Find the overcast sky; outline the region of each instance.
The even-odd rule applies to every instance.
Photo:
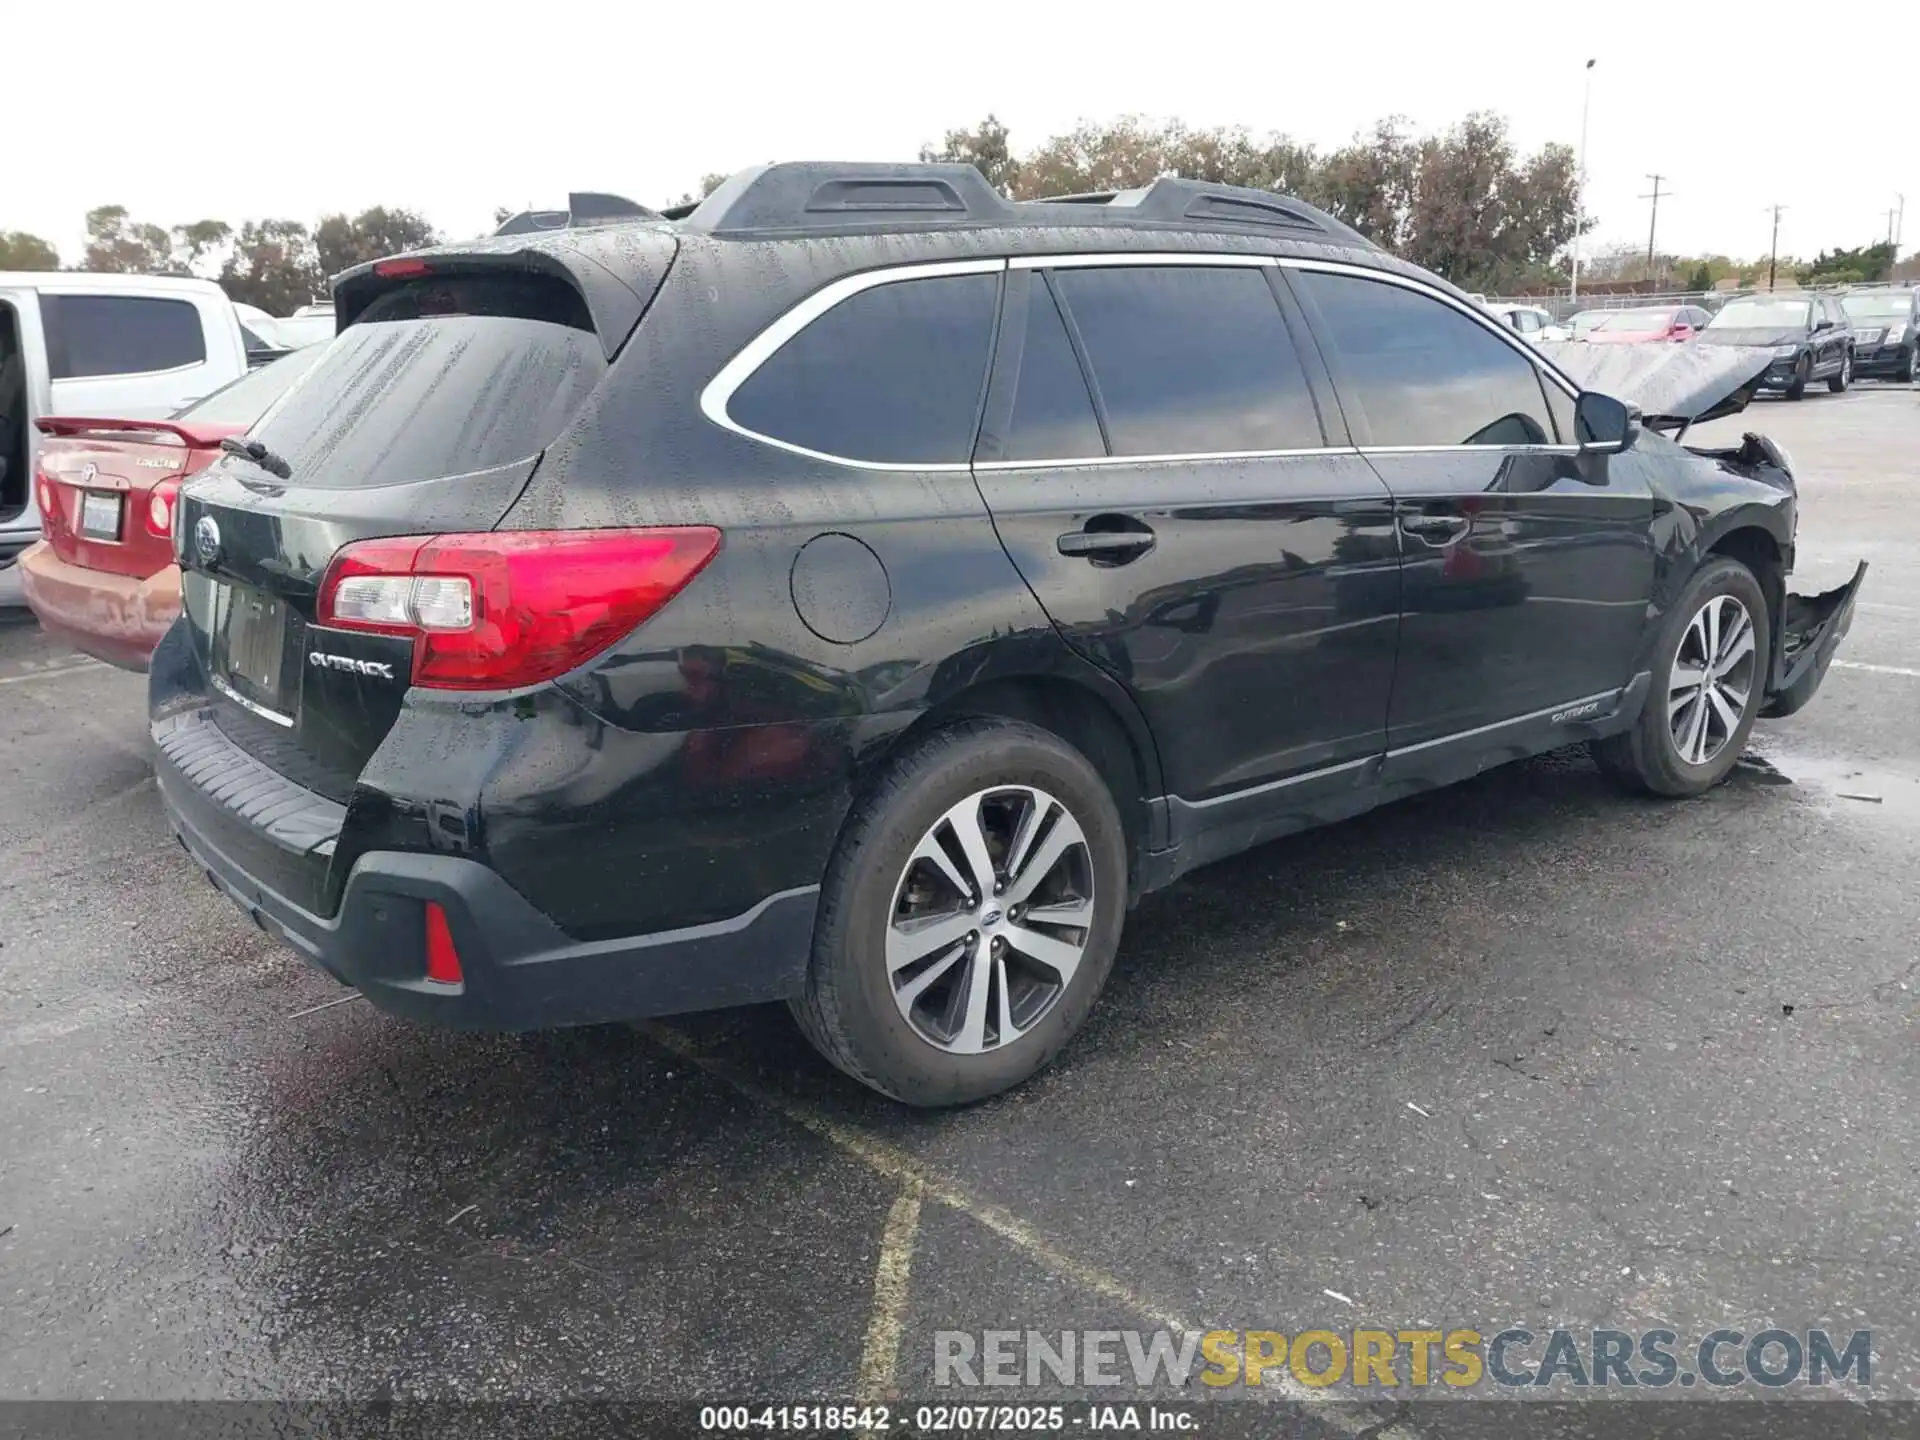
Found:
[[[88,207],[117,201],[151,222],[315,216],[385,203],[415,208],[450,235],[484,233],[497,204],[559,206],[569,188],[602,189],[663,205],[712,171],[789,158],[912,159],[921,143],[994,111],[1024,149],[1078,122],[1132,112],[1202,125],[1238,123],[1330,147],[1392,112],[1434,130],[1479,107],[1503,112],[1522,146],[1580,141],[1584,60],[1595,57],[1587,161],[1597,243],[1646,240],[1648,171],[1664,174],[1658,241],[1663,252],[1766,253],[1772,202],[1784,204],[1779,248],[1797,256],[1884,239],[1898,192],[1908,197],[1902,252],[1920,247],[1920,161],[1913,82],[1920,33],[1895,4],[1851,4],[1831,29],[1816,10],[1794,10],[1769,34],[1760,7],[1707,5],[1698,0],[1381,5],[1093,4],[756,3],[604,3],[594,0],[323,8],[275,0],[99,0],[87,6],[15,6],[5,22],[10,147],[0,175],[0,228],[36,231],[77,262]]]

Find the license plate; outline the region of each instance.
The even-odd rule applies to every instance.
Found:
[[[80,520],[80,533],[84,538],[119,541],[121,526],[121,497],[118,493],[88,491],[83,492]]]
[[[210,633],[212,667],[216,681],[247,708],[270,711],[269,718],[286,721],[286,688],[283,676],[287,619],[285,608],[278,599],[249,587],[214,581],[211,598]]]

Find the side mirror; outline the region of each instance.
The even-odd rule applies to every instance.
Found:
[[[1639,430],[1640,416],[1638,409],[1610,396],[1595,392],[1582,392],[1576,401],[1575,428],[1580,450],[1584,453],[1606,453],[1624,451],[1632,447]]]
[[[1816,321],[1814,328],[1815,332],[1826,331],[1834,328],[1834,322],[1829,319],[1823,318]]]

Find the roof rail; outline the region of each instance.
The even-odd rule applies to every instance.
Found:
[[[493,235],[506,235],[538,233],[642,220],[657,220],[663,218],[659,213],[619,196],[596,192],[570,192],[566,210],[528,210],[509,217],[496,228]]]
[[[756,167],[736,173],[691,211],[678,206],[667,216],[693,229],[721,236],[773,233],[835,233],[993,226],[1145,226],[1186,230],[1281,233],[1373,248],[1357,231],[1302,201],[1265,191],[1168,176],[1136,189],[1011,201],[992,188],[978,170],[966,164],[787,162]]]

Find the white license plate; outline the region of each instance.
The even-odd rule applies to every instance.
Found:
[[[83,491],[80,521],[80,531],[83,537],[116,541],[120,538],[121,518],[121,497],[118,493]]]

